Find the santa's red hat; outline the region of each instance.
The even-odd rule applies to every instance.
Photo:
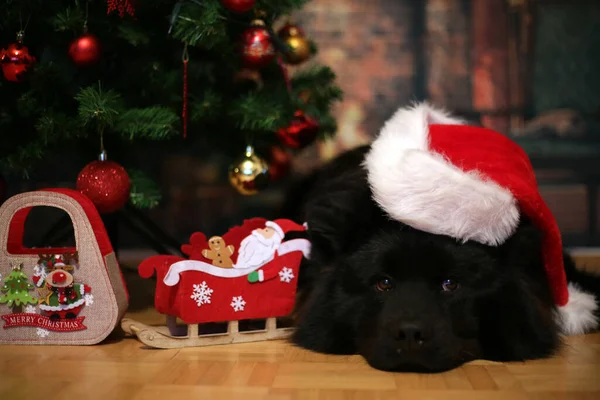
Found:
[[[286,235],[284,234],[291,231],[305,231],[306,229],[305,225],[300,225],[290,220],[284,219],[277,219],[275,220],[266,222],[265,226],[273,228],[278,235],[282,238]]]
[[[533,168],[527,155],[518,145],[506,136],[488,129],[466,125],[463,121],[425,103],[398,110],[384,126],[364,160],[375,202],[393,218],[421,231],[450,236],[461,241],[474,241],[493,246],[500,245],[513,235],[519,223],[520,215],[526,215],[543,233],[543,255],[545,267],[557,309],[557,321],[566,334],[583,333],[597,323],[593,313],[597,306],[594,297],[567,283],[563,262],[563,250],[561,236],[555,219],[539,192]]]

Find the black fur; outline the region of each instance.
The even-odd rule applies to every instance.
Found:
[[[309,223],[308,235],[312,245],[311,259],[303,264],[300,275],[297,326],[292,341],[298,345],[314,351],[335,354],[361,354],[373,367],[384,370],[443,371],[474,359],[504,361],[542,358],[554,354],[560,343],[558,329],[553,318],[554,306],[541,261],[541,234],[528,220],[523,220],[513,237],[500,247],[491,247],[472,242],[461,244],[450,238],[421,232],[388,218],[372,199],[365,171],[361,164],[369,147],[365,146],[345,153],[298,185],[289,197],[284,212],[285,216]],[[567,270],[569,279],[580,283],[584,289],[600,294],[600,279],[577,270],[567,256]],[[444,291],[441,284],[447,280],[446,289],[459,285],[455,291]],[[394,290],[380,291],[382,287]]]

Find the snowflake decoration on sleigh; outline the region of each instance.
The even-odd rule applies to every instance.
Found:
[[[210,289],[205,281],[200,284],[193,284],[193,293],[190,297],[195,301],[198,307],[200,307],[205,304],[211,304],[211,296],[213,292],[213,289]]]

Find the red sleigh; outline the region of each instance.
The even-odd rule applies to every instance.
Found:
[[[133,334],[146,345],[159,348],[175,348],[277,339],[289,336],[289,328],[277,328],[277,319],[291,314],[294,307],[300,263],[310,250],[309,242],[305,239],[285,240],[286,231],[299,231],[307,229],[288,220],[267,221],[261,218],[246,220],[242,226],[233,228],[221,237],[206,238],[201,232],[191,235],[190,244],[182,246],[182,250],[189,258],[167,255],[153,256],[143,261],[138,268],[139,274],[146,279],[156,275],[155,308],[167,317],[167,327],[150,327],[128,319],[123,319],[122,326],[125,331]],[[199,335],[198,324],[227,322],[227,332],[222,334]],[[266,319],[265,330],[240,332],[239,321]],[[267,249],[267,260],[262,260],[263,255],[252,247],[254,243],[258,243],[258,247]],[[176,318],[183,321],[188,327],[177,326]],[[218,265],[230,263],[225,269]],[[239,259],[242,251],[245,259]],[[274,254],[268,254],[272,247]]]

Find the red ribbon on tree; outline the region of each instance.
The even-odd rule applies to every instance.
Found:
[[[183,137],[186,138],[187,136],[188,114],[188,67],[189,55],[187,47],[187,43],[184,49],[183,58],[182,56],[183,64],[183,104],[182,108],[183,130]]]
[[[135,16],[135,6],[136,0],[107,0],[107,6],[108,4],[107,13],[108,14],[112,13],[110,12],[118,11],[120,17],[123,18],[126,13],[133,17]]]

